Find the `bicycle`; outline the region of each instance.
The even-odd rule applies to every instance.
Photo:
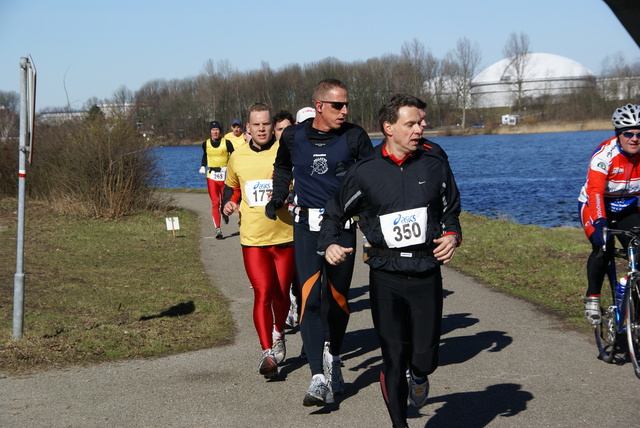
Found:
[[[594,327],[595,336],[599,352],[604,362],[611,363],[615,358],[617,341],[622,334],[626,334],[628,345],[628,353],[634,367],[635,375],[640,379],[640,273],[638,269],[640,265],[638,257],[640,252],[640,227],[635,227],[630,230],[609,229],[605,228],[604,233],[613,236],[625,236],[629,238],[629,243],[626,251],[622,248],[614,248],[614,256],[611,261],[608,276],[610,287],[610,293],[602,292],[601,297],[601,323]],[[616,276],[616,262],[620,258],[628,261],[628,271],[626,275],[626,288],[623,293],[619,293],[620,286]],[[620,280],[624,282],[625,277]]]

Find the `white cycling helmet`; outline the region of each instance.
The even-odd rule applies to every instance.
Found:
[[[640,106],[638,105],[628,104],[615,110],[612,116],[612,123],[616,129],[634,127],[640,128]]]

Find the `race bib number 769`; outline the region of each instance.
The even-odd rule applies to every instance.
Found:
[[[427,222],[428,216],[426,207],[396,212],[380,216],[380,222],[382,233],[389,248],[400,248],[425,243],[427,234]]]

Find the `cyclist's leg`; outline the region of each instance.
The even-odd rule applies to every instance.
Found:
[[[609,266],[609,262],[612,260],[614,252],[614,245],[608,245],[606,251],[603,250],[601,246],[592,244],[592,251],[587,261],[587,270],[588,288],[585,296],[599,296],[601,293],[602,285]],[[612,240],[609,244],[613,244]]]

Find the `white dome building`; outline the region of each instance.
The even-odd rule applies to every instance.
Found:
[[[529,53],[525,57],[522,69],[523,80],[522,91],[524,97],[535,98],[545,95],[562,95],[571,93],[579,88],[595,86],[596,77],[592,71],[576,61],[555,54],[537,53]],[[478,74],[471,82],[471,98],[474,107],[482,108],[493,107],[511,107],[515,102],[516,98],[518,75],[512,57],[497,62]]]

